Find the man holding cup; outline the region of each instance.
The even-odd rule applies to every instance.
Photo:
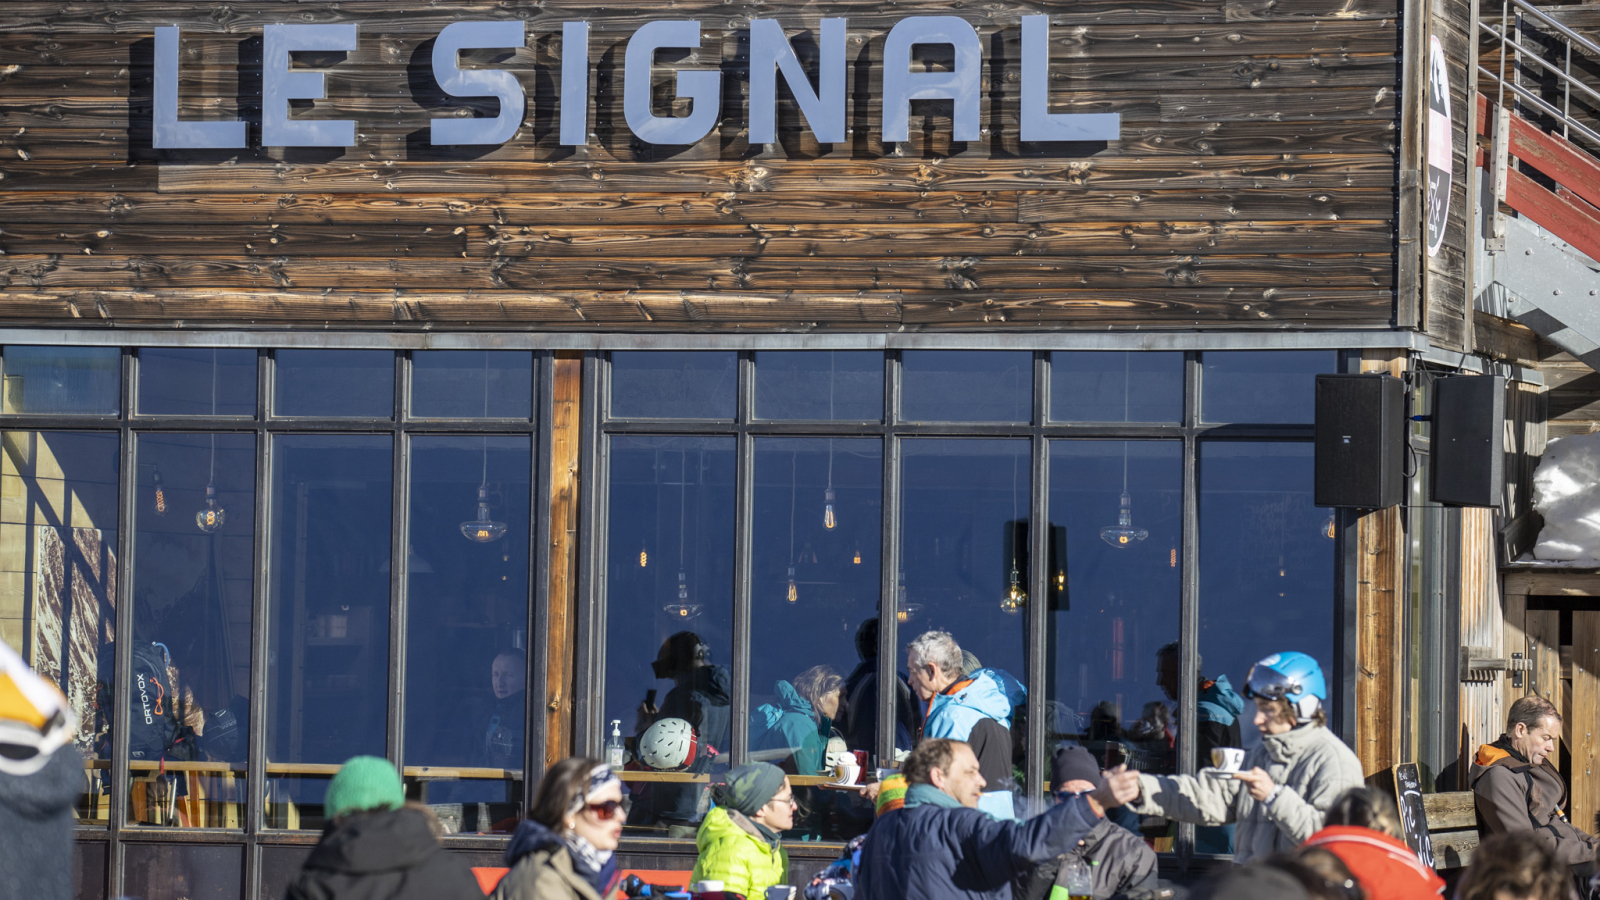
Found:
[[[1269,655],[1251,667],[1244,694],[1256,703],[1254,723],[1263,736],[1261,745],[1247,752],[1238,748],[1215,748],[1211,765],[1196,776],[1139,776],[1140,796],[1128,806],[1142,815],[1154,815],[1207,826],[1237,823],[1234,860],[1240,864],[1297,846],[1323,827],[1326,810],[1345,790],[1363,785],[1362,767],[1354,752],[1326,728],[1324,676],[1317,662],[1305,653],[1287,652]]]

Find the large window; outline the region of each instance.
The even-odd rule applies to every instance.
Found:
[[[1312,375],[1338,370],[1336,352],[1067,352],[908,350],[900,351],[612,352],[600,366],[605,397],[597,457],[605,468],[604,568],[596,620],[602,624],[601,702],[586,721],[584,739],[595,752],[619,737],[637,802],[628,825],[637,836],[689,837],[718,771],[747,760],[769,760],[789,771],[800,806],[792,839],[840,840],[869,827],[872,813],[850,793],[830,789],[840,766],[894,766],[924,734],[950,734],[944,706],[963,693],[1004,735],[956,733],[982,743],[990,788],[1011,788],[1018,811],[1044,791],[1049,756],[1062,742],[1082,744],[1109,765],[1125,762],[1151,772],[1193,772],[1210,747],[1258,742],[1240,691],[1250,664],[1276,650],[1303,649],[1333,671],[1334,571],[1328,512],[1311,506]],[[1118,820],[1164,850],[1229,853],[1232,829],[1195,829],[1125,814]],[[963,651],[954,685],[910,677],[906,643],[929,630],[947,631]],[[694,758],[662,752],[672,728],[695,738]]]

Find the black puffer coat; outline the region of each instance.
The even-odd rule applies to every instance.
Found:
[[[484,895],[470,869],[460,860],[443,850],[433,835],[424,811],[405,808],[355,815],[324,833],[287,893],[288,900],[482,900]]]

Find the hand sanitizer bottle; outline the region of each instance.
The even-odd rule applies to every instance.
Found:
[[[620,720],[612,720],[613,731],[606,744],[607,758],[607,763],[610,768],[617,771],[621,771],[625,763],[625,751],[622,737],[620,731]]]

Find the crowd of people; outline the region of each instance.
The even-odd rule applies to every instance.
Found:
[[[920,701],[912,749],[897,767],[859,789],[858,799],[872,809],[871,827],[847,844],[844,855],[808,879],[796,875],[784,838],[797,827],[794,773],[761,759],[710,775],[707,797],[696,796],[698,780],[647,797],[698,849],[690,884],[716,900],[1003,900],[1156,900],[1188,896],[1196,900],[1600,900],[1599,841],[1566,818],[1567,786],[1551,760],[1564,722],[1552,703],[1533,695],[1511,704],[1505,734],[1478,749],[1469,778],[1483,837],[1468,866],[1448,884],[1410,845],[1392,796],[1364,784],[1359,759],[1326,726],[1327,685],[1316,660],[1296,652],[1271,654],[1249,669],[1239,703],[1224,676],[1202,682],[1200,695],[1214,706],[1198,722],[1213,764],[1192,775],[1144,773],[1122,764],[1107,768],[1091,747],[1064,744],[1053,751],[1047,809],[1019,818],[1013,783],[1011,730],[1023,690],[1006,672],[977,666],[949,634],[931,630],[907,646],[906,692]],[[461,900],[485,896],[480,879],[440,843],[442,827],[430,807],[408,800],[400,775],[388,760],[359,756],[346,762],[325,790],[326,828],[287,892],[288,900]],[[72,810],[83,766],[69,740],[73,713],[54,691],[0,644],[0,900],[64,900],[71,892]],[[505,873],[491,889],[495,900],[610,900],[622,886],[641,896],[650,886],[621,882],[616,852],[635,800],[615,763],[575,756],[549,768],[505,852]],[[834,722],[848,696],[876,677],[876,664],[845,679],[822,669],[802,673],[772,709],[755,711],[777,746],[800,753],[808,774],[825,768]],[[695,729],[676,737],[660,725],[687,716],[715,728],[705,709],[710,694],[726,695],[726,670],[709,666],[701,643],[676,635],[656,665],[679,686],[658,708],[640,710],[644,732],[659,731],[654,743],[637,748],[689,771],[695,764]],[[1138,822],[1151,816],[1232,832],[1232,860],[1190,888],[1168,883]],[[1251,700],[1259,745],[1238,748],[1244,700]],[[523,686],[496,672],[497,695],[513,696]],[[1163,663],[1167,693],[1176,694],[1176,664]]]

